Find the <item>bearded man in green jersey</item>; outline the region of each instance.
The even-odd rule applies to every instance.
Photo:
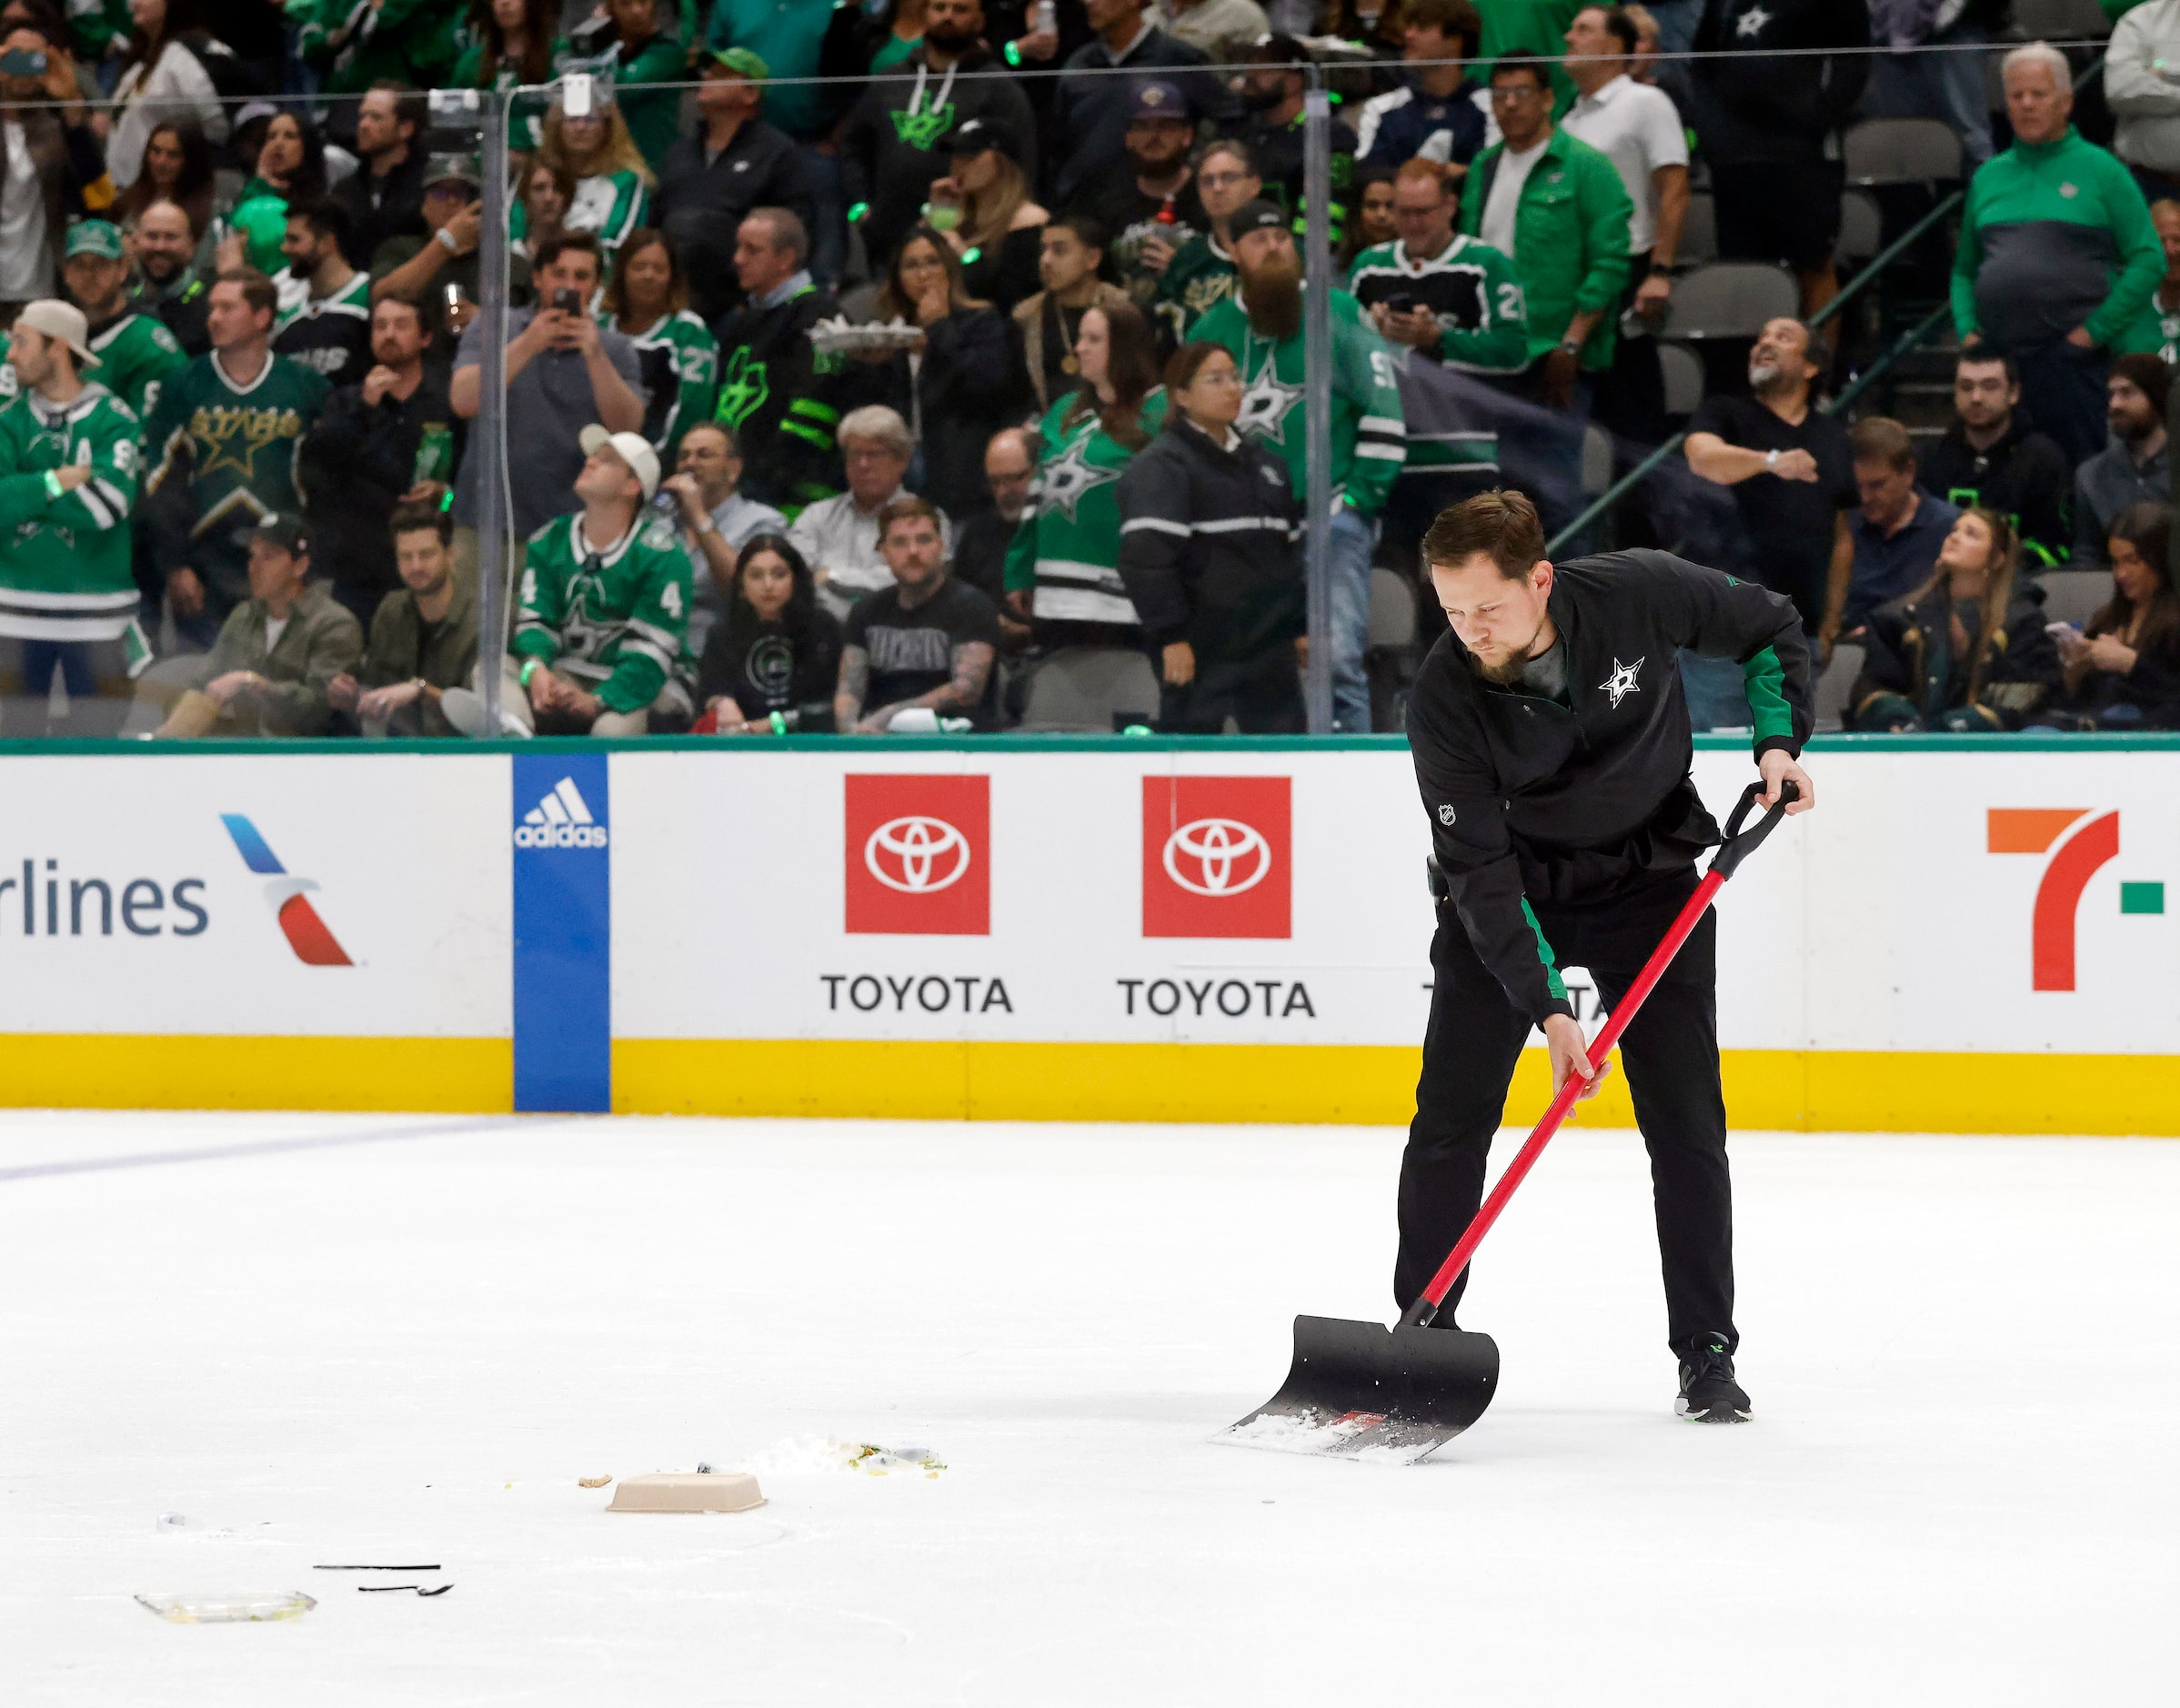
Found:
[[[98,382],[143,421],[156,409],[163,383],[189,361],[174,335],[158,317],[130,306],[126,291],[131,269],[119,229],[104,219],[85,219],[70,226],[65,238],[63,276],[69,299],[83,312],[88,325],[90,349],[98,359]]]

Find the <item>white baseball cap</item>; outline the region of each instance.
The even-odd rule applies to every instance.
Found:
[[[69,347],[81,367],[100,366],[100,359],[89,347],[86,316],[75,305],[57,299],[39,299],[27,303],[16,316],[16,324],[26,326]]]
[[[610,447],[638,478],[646,502],[655,497],[661,478],[661,466],[655,447],[637,432],[610,432],[600,424],[594,423],[585,427],[578,436],[578,445],[587,457],[594,455],[602,447]]]

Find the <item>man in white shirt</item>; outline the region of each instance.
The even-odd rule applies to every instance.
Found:
[[[789,536],[812,570],[820,603],[841,619],[860,598],[894,585],[893,573],[879,551],[879,513],[904,490],[903,483],[913,455],[914,439],[906,422],[895,409],[873,404],[849,412],[836,430],[849,490],[802,509]],[[950,524],[939,514],[941,542],[950,561],[952,540]]]
[[[1671,97],[1654,85],[1637,82],[1629,75],[1641,40],[1634,21],[1618,5],[1584,5],[1566,30],[1564,68],[1579,96],[1560,122],[1562,128],[1603,153],[1614,165],[1633,205],[1630,226],[1631,289],[1623,301],[1653,332],[1663,325],[1670,305],[1672,278],[1689,203],[1688,154],[1684,127]],[[1652,443],[1666,437],[1663,376],[1653,338],[1622,337],[1616,347],[1613,367],[1600,379],[1594,410],[1603,424],[1628,438]]]

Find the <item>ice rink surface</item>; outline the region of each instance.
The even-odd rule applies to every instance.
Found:
[[[1295,1311],[1387,1319],[1397,1133],[1380,1130],[5,1114],[0,1141],[0,1699],[24,1704],[855,1704],[1401,1703],[2170,1703],[2179,1674],[2180,1143],[2137,1140],[1735,1135],[1743,1371],[1757,1421],[1713,1429],[1675,1420],[1642,1151],[1633,1134],[1572,1130],[1558,1140],[1486,1247],[1462,1321],[1499,1337],[1504,1383],[1481,1423],[1422,1467],[1395,1469],[1247,1452],[1211,1439],[1281,1381]],[[733,1517],[620,1516],[578,1477],[794,1459],[779,1443],[820,1437],[936,1451],[939,1475],[765,1474],[766,1507]],[[134,1603],[137,1592],[291,1589],[321,1603],[289,1624],[173,1626]],[[366,1594],[319,1562],[439,1563],[447,1595]]]

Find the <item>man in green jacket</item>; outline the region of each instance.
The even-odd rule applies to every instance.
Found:
[[[2105,437],[2105,378],[2113,352],[2123,348],[2165,274],[2163,247],[2140,188],[2115,156],[2082,138],[2071,126],[2072,86],[2068,63],[2057,50],[2038,42],[2014,50],[2003,62],[2003,76],[2014,144],[1977,169],[1968,190],[1952,281],[1953,316],[1964,349],[1987,346],[2014,357],[2029,414],[2077,465],[2103,449]]]
[[[1526,314],[1529,365],[1516,388],[1533,397],[1585,417],[1592,378],[1612,364],[1617,326],[1613,316],[1630,273],[1629,234],[1633,204],[1609,157],[1552,126],[1551,85],[1544,63],[1523,55],[1501,59],[1492,71],[1491,100],[1503,139],[1479,156],[1465,182],[1458,229],[1512,257],[1522,284]]]
[[[1331,668],[1335,728],[1341,733],[1370,734],[1372,721],[1366,666],[1371,559],[1381,510],[1408,455],[1405,421],[1392,355],[1348,292],[1334,290],[1331,298],[1332,384],[1331,482],[1334,508],[1330,526],[1331,569]],[[1261,198],[1239,209],[1229,222],[1238,279],[1234,293],[1205,313],[1193,327],[1192,339],[1218,343],[1232,352],[1245,388],[1238,429],[1272,451],[1288,467],[1295,497],[1307,501],[1302,268],[1286,211]]]

